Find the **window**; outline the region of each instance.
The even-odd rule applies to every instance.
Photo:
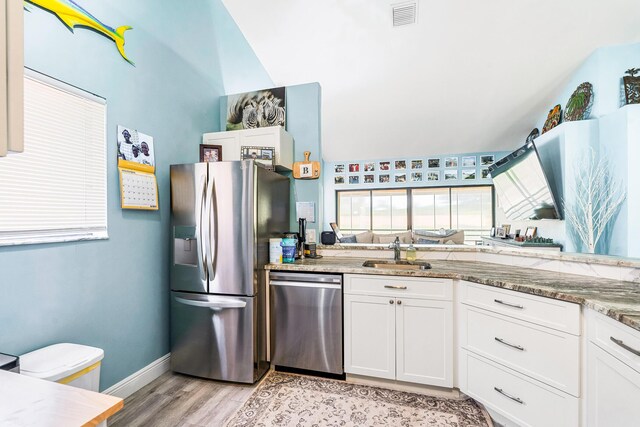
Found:
[[[416,230],[460,229],[465,231],[465,243],[473,244],[480,240],[482,236],[488,236],[493,223],[494,209],[492,186],[466,186],[462,187],[445,187],[377,190],[337,191],[338,225],[346,233],[355,233],[368,230],[380,233],[389,233],[411,229]]]
[[[107,238],[106,177],[106,103],[103,99],[26,69],[24,80],[24,152],[18,155],[0,158],[0,245],[8,245]]]

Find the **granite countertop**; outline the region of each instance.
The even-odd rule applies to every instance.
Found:
[[[595,310],[640,331],[640,283],[628,282],[540,270],[521,268],[513,268],[505,265],[471,261],[456,261],[428,260],[433,269],[419,271],[369,268],[361,266],[367,258],[326,257],[319,259],[304,259],[291,264],[268,264],[265,268],[270,270],[344,273],[447,278],[463,280],[580,304]]]

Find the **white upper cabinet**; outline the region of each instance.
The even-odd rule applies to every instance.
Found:
[[[275,164],[278,169],[282,169],[291,170],[293,165],[294,147],[294,142],[292,136],[281,126],[258,128],[222,132],[208,133],[203,135],[203,144],[220,145],[222,148],[222,160],[226,161],[241,160],[242,147],[274,148],[275,152]]]

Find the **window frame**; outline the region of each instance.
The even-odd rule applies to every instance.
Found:
[[[491,221],[492,227],[495,227],[496,213],[496,197],[495,186],[492,184],[470,184],[472,185],[440,186],[433,186],[388,188],[376,187],[372,188],[335,190],[335,203],[336,209],[335,214],[336,222],[340,228],[340,194],[352,192],[368,192],[371,201],[373,198],[373,192],[383,190],[405,190],[407,198],[407,230],[413,230],[413,190],[420,189],[448,189],[449,197],[449,223],[452,224],[452,206],[451,201],[452,193],[452,189],[457,188],[468,188],[489,187],[491,190],[491,194],[492,216]],[[373,224],[373,203],[370,204],[370,228]],[[367,229],[372,231],[372,228]]]
[[[104,214],[104,228],[71,228],[11,231],[0,234],[0,247],[37,244],[58,243],[109,239],[108,231],[109,227],[109,210],[108,206],[109,192],[108,141],[108,104],[106,99],[96,94],[39,72],[25,66],[23,79],[28,78],[42,84],[78,97],[100,104],[104,107],[104,131],[102,135],[104,159],[106,163],[104,169],[104,199],[102,203]]]

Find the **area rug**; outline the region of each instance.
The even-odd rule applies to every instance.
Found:
[[[272,371],[234,416],[227,421],[226,427],[271,427],[275,426],[316,427],[324,426],[357,427],[392,426],[454,426],[459,427],[492,426],[490,418],[472,399],[448,399],[386,389],[312,377],[281,373]]]

